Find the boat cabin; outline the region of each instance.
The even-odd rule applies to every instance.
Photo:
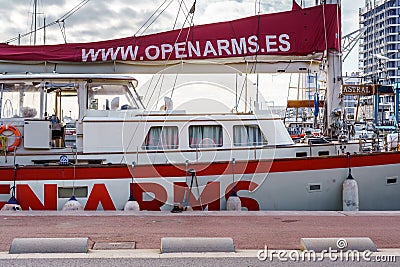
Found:
[[[65,156],[71,161],[85,163],[118,164],[135,162],[145,164],[181,163],[186,161],[201,162],[228,161],[233,158],[247,160],[271,159],[275,157],[285,158],[324,155],[338,154],[339,148],[330,143],[310,148],[307,144],[295,145],[281,119],[273,115],[267,110],[256,110],[251,113],[200,114],[188,114],[182,110],[172,110],[167,108],[157,111],[146,110],[136,90],[137,81],[128,75],[105,75],[93,74],[89,75],[71,74],[36,74],[14,75],[2,74],[0,78],[0,142],[5,158],[9,152],[14,152],[14,163],[23,164],[58,164],[61,156]],[[0,158],[1,164],[13,164],[9,161]]]
[[[15,134],[23,136],[23,148],[30,149],[48,149],[55,148],[76,147],[77,137],[80,133],[79,124],[86,115],[91,112],[102,112],[122,110],[143,110],[144,108],[135,90],[137,81],[131,77],[118,75],[67,75],[53,74],[37,75],[33,74],[21,75],[6,75],[0,75],[0,118],[2,124],[16,127]],[[14,149],[9,146],[9,150]]]

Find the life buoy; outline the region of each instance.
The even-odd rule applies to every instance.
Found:
[[[289,136],[293,139],[297,138],[301,138],[305,137],[305,134],[303,133],[301,134],[297,134],[291,135]]]
[[[15,137],[15,141],[9,147],[8,145],[6,151],[9,152],[11,152],[15,150],[15,148],[19,146],[21,141],[21,134],[19,130],[14,126],[9,124],[5,124],[0,127],[0,134],[7,130],[12,132]]]

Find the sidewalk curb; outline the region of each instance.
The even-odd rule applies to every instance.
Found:
[[[15,259],[54,259],[59,258],[61,259],[66,258],[77,259],[81,258],[90,259],[104,259],[111,258],[109,259],[128,258],[147,258],[151,259],[158,258],[257,258],[257,254],[259,250],[238,250],[235,252],[214,252],[192,253],[173,253],[161,254],[159,249],[134,249],[130,250],[91,250],[87,253],[43,253],[21,254],[10,254],[7,252],[0,252],[0,260]],[[386,255],[400,257],[400,247],[395,249],[383,249],[376,252],[372,253],[372,257],[379,255],[383,256]],[[285,252],[289,252],[294,250],[279,250]],[[301,252],[299,249],[295,251]]]

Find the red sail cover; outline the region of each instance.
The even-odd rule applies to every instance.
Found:
[[[340,34],[341,24],[340,11],[338,6],[329,4],[285,12],[261,15],[230,21],[197,26],[154,34],[142,36],[137,36],[105,41],[86,43],[78,43],[38,46],[19,46],[0,44],[0,60],[9,61],[48,61],[83,62],[134,61],[192,60],[256,56],[304,56],[324,51],[328,48],[340,51]]]

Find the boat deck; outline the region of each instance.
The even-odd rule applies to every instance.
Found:
[[[43,238],[89,237],[92,246],[97,242],[111,242],[134,241],[137,249],[152,249],[160,247],[160,238],[165,237],[233,237],[236,249],[262,249],[266,245],[272,249],[300,249],[300,238],[307,237],[370,237],[375,243],[379,249],[386,248],[400,248],[400,211],[370,212],[310,211],[299,211],[219,212],[203,212],[197,211],[179,213],[161,212],[85,211],[22,211],[20,212],[0,212],[0,218],[1,222],[0,251],[8,251],[10,244],[14,238],[38,237]]]

